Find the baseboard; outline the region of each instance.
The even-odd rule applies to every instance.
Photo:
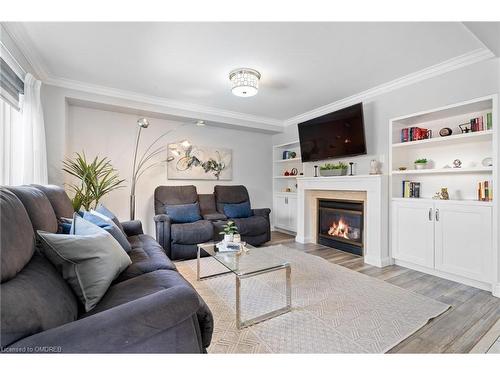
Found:
[[[491,292],[495,297],[500,295],[493,292],[494,285],[486,282],[479,281],[456,275],[433,269],[423,266],[418,265],[408,262],[399,260],[395,260],[395,264],[404,267],[412,269],[435,276],[470,286]],[[496,285],[500,287],[500,283]],[[500,289],[496,290],[500,293]]]
[[[492,295],[496,297],[500,298],[500,283],[494,283],[496,284],[492,284]]]
[[[365,256],[364,259],[364,263],[377,267],[381,268],[384,267],[391,265],[394,263],[392,258],[388,257],[382,258],[382,259],[374,257],[369,257]]]

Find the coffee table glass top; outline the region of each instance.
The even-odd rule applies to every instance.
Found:
[[[239,276],[255,273],[271,269],[283,267],[289,263],[282,259],[265,254],[259,249],[247,244],[246,247],[249,251],[238,254],[235,252],[219,252],[214,241],[207,243],[199,244],[198,247],[207,253],[218,261],[228,269]]]

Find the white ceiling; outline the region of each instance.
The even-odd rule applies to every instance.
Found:
[[[33,45],[34,51],[25,51],[35,55],[50,77],[75,80],[173,100],[280,120],[284,120],[417,71],[484,47],[482,43],[461,23],[338,23],[19,23],[10,25]],[[231,94],[228,73],[236,67],[248,67],[256,69],[262,73],[261,87],[257,96],[250,98],[238,98]]]

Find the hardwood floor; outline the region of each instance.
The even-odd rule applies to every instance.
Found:
[[[280,243],[286,246],[319,256],[331,262],[384,281],[451,305],[451,309],[431,321],[415,333],[389,351],[389,353],[468,353],[490,329],[500,317],[500,299],[492,296],[489,292],[395,265],[379,268],[365,264],[362,257],[357,256],[317,244],[301,244],[294,241],[294,237],[278,232],[273,232],[270,245]]]

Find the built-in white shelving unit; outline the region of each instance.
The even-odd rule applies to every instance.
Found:
[[[296,233],[297,187],[297,179],[303,171],[303,165],[300,156],[300,148],[299,141],[297,140],[291,142],[273,146],[273,225],[276,230],[280,230],[292,233]],[[285,171],[291,173],[294,168],[298,171],[296,175],[285,175]],[[285,152],[296,153],[293,157],[285,155]]]
[[[391,254],[397,264],[488,290],[494,290],[498,264],[498,204],[498,173],[497,94],[393,119],[389,122],[390,210]],[[485,119],[488,112],[492,114],[492,128],[476,132],[462,133],[459,125],[481,116]],[[407,142],[401,140],[402,128],[418,127],[431,130],[431,138]],[[478,182],[490,181],[493,189],[493,201],[478,201]],[[403,198],[403,184],[405,180],[420,183],[420,198]],[[448,189],[450,200],[432,199],[444,186]],[[426,169],[415,169],[413,161],[425,157],[429,162]],[[439,130],[446,127],[452,129],[452,135],[440,137]],[[461,160],[461,167],[457,168],[454,164],[455,159]],[[492,157],[493,166],[482,161]]]

